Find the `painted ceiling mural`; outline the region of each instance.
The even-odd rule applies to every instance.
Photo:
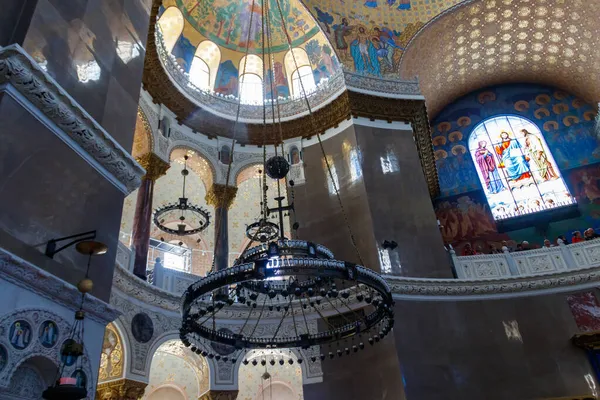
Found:
[[[400,58],[413,35],[427,22],[449,8],[461,2],[463,0],[306,0],[305,4],[317,19],[336,50],[337,54],[347,70],[359,73],[392,78],[399,77]]]
[[[299,0],[269,0],[267,4],[262,0],[172,0],[182,12],[188,23],[208,39],[225,48],[245,53],[247,48],[254,54],[262,54],[262,20],[263,6],[268,14],[266,20],[271,28],[271,45],[266,51],[279,52],[288,50],[288,42],[283,27],[283,23],[289,34],[294,48],[307,41],[319,32],[319,28],[312,17],[306,10]],[[166,1],[164,7],[170,2]]]

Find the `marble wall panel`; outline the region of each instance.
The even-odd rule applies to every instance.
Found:
[[[414,143],[412,131],[408,130],[385,129],[365,126],[355,125],[356,136],[361,157],[364,179],[375,237],[380,249],[383,265],[388,262],[382,258],[389,258],[389,264],[384,266],[385,272],[406,276],[433,277],[452,277],[449,257],[445,250],[422,170],[417,150]],[[398,242],[398,247],[394,250],[388,251],[381,249],[381,244],[385,240]]]
[[[464,302],[414,302],[397,300],[395,308],[397,324],[394,330],[397,353],[406,384],[405,389],[407,398],[435,400],[460,399],[483,399],[490,400],[551,398],[567,396],[579,396],[593,393],[585,378],[591,379],[594,374],[583,350],[571,345],[570,338],[579,331],[567,303],[567,295],[561,294],[514,299]]]
[[[323,244],[333,251],[337,259],[360,263],[357,253],[353,246],[346,223],[326,168],[323,161],[324,157],[319,144],[303,148],[306,185],[294,187],[294,200],[297,220],[300,226],[297,232],[297,237]],[[352,163],[350,155],[351,150],[356,148],[356,140],[353,126],[323,142],[325,153],[328,157],[338,184],[341,200],[364,265],[375,270],[380,271],[376,245],[373,234],[371,216],[360,164]]]
[[[98,240],[108,245],[110,251],[105,255],[93,260],[90,275],[94,283],[93,295],[107,301],[110,293],[123,199],[123,194],[119,191],[84,160],[8,95],[3,95],[0,102],[0,160],[0,228],[11,240],[2,241],[3,248],[9,241],[21,244],[20,248],[25,249],[35,245],[38,252],[44,252],[44,243],[51,239],[93,230],[98,231]],[[87,259],[71,248],[56,255],[55,260],[61,263],[63,267],[50,269],[50,272],[71,283],[75,284],[84,277]],[[42,268],[47,268],[28,256],[22,255]]]
[[[149,0],[38,0],[29,28],[22,45],[62,87],[127,150],[131,149],[142,76],[150,8]]]

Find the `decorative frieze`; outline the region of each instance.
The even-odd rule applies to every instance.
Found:
[[[98,384],[96,392],[96,400],[140,400],[144,394],[147,383],[126,379],[121,379],[114,381]]]

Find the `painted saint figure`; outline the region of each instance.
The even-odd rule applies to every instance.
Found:
[[[364,26],[360,26],[355,40],[351,44],[351,54],[354,61],[355,68],[357,72],[367,73],[374,75],[380,75],[380,66],[376,49],[371,39],[371,35],[368,34]]]
[[[56,325],[51,321],[47,321],[42,325],[40,335],[40,340],[43,345],[48,348],[54,346],[57,340],[57,332]]]
[[[552,164],[548,158],[544,149],[541,139],[524,128],[520,131],[525,139],[525,148],[526,152],[535,165],[535,166],[540,177],[543,181],[547,181],[558,178],[558,174],[554,170]]]
[[[528,164],[529,158],[522,154],[522,145],[515,139],[511,139],[508,132],[502,131],[500,135],[502,141],[500,145],[496,146],[496,152],[501,160],[499,167],[504,169],[508,180],[517,181],[524,179],[531,178],[531,175]]]
[[[31,334],[29,326],[26,322],[18,321],[13,324],[10,334],[10,341],[13,346],[18,349],[23,349],[27,347],[29,343],[31,338],[30,339]]]
[[[352,27],[350,27],[347,19],[343,17],[340,25],[333,25],[334,31],[335,44],[338,50],[341,50],[341,55],[347,58],[348,43],[346,41],[346,36],[350,35],[352,31]]]
[[[500,177],[493,154],[486,148],[488,142],[484,141],[479,141],[478,148],[475,152],[475,158],[482,176],[486,184],[486,188],[490,193],[495,194],[505,189],[504,185]]]

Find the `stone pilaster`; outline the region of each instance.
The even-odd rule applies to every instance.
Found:
[[[147,383],[126,379],[121,379],[119,380],[98,384],[96,391],[96,400],[140,400],[144,394]]]
[[[219,271],[228,267],[228,211],[236,197],[237,191],[237,187],[218,184],[214,183],[205,197],[206,203],[215,207],[215,269]]]
[[[236,390],[209,390],[200,396],[198,400],[237,400],[238,391]]]
[[[142,184],[139,188],[134,219],[132,238],[135,253],[134,274],[140,278],[146,280],[146,275],[147,257],[149,245],[152,211],[152,204],[154,184],[157,179],[165,174],[170,165],[153,153],[147,153],[136,160],[146,169],[146,174],[142,180]]]

